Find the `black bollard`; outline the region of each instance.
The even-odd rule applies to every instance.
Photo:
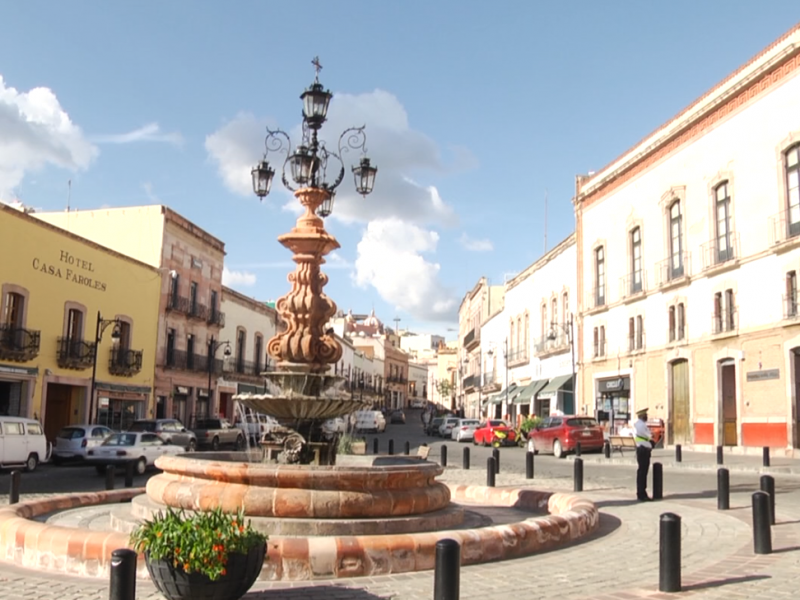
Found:
[[[470,465],[470,451],[469,447],[464,447],[462,455],[462,468],[469,471]]]
[[[682,588],[681,583],[681,517],[673,513],[665,513],[660,516],[659,580],[659,592],[680,592]]]
[[[130,461],[125,464],[125,487],[129,488],[133,487],[134,471],[135,462]]]
[[[410,455],[410,442],[408,441],[407,440],[404,444],[404,454],[406,455]]]
[[[493,448],[492,453],[492,455],[495,461],[495,473],[498,474],[500,473],[500,452],[498,448]]]
[[[717,472],[717,500],[718,510],[728,510],[730,507],[730,496],[729,471],[724,468],[719,468]]]
[[[459,600],[460,594],[460,544],[454,539],[444,539],[436,542],[435,551],[434,596],[434,600]]]
[[[394,453],[394,440],[392,439],[390,439],[388,443],[388,455],[393,455]]]
[[[581,455],[581,451],[582,449],[580,441],[576,442],[575,452],[575,456],[578,457],[582,456]]]
[[[447,446],[444,444],[442,444],[441,451],[441,460],[440,462],[442,467],[447,467],[448,453]]]
[[[675,449],[675,462],[677,463],[681,463],[682,461],[682,447],[680,444],[676,444]]]
[[[723,453],[723,447],[721,446],[717,446],[716,449],[716,461],[717,465],[720,465],[724,464]]]
[[[379,452],[379,440],[378,438],[374,438],[373,443],[373,454],[377,455]]]
[[[113,490],[115,485],[115,466],[110,464],[105,466],[105,486],[106,490]]]
[[[769,513],[769,497],[767,493],[762,491],[753,492],[752,499],[753,531],[754,539],[754,550],[755,554],[770,554],[772,550],[771,531]]]
[[[21,472],[17,470],[11,471],[10,478],[9,504],[15,504],[19,502],[20,491],[21,477]]]
[[[768,446],[764,446],[762,450],[762,463],[763,467],[770,467],[770,449]]]
[[[111,555],[109,600],[134,600],[136,588],[136,575],[137,555],[135,551],[128,549],[118,549],[113,551]]]
[[[583,460],[580,458],[574,458],[574,491],[579,492],[583,491]]]
[[[769,495],[770,521],[771,526],[775,524],[775,482],[773,477],[769,475],[762,475],[760,479],[760,490],[768,494]]]
[[[663,468],[661,462],[654,462],[652,465],[652,500],[661,500],[663,497]]]
[[[527,451],[526,456],[526,479],[534,479],[534,452]]]
[[[603,448],[603,453],[606,459],[612,458],[611,457],[611,447],[610,443],[607,439],[604,443]]]
[[[495,487],[495,473],[496,469],[494,457],[488,457],[487,460],[486,487]]]

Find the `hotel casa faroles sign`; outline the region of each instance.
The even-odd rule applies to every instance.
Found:
[[[93,263],[61,249],[58,261],[50,262],[35,256],[32,261],[32,265],[33,269],[42,273],[58,278],[67,280],[73,283],[104,292],[106,291],[106,283],[98,280],[93,275],[94,271],[94,267]]]

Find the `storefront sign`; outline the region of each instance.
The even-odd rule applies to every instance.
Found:
[[[209,393],[208,389],[198,388],[197,392],[197,396],[200,398],[207,398],[209,397]]]
[[[746,376],[747,382],[758,381],[771,380],[780,378],[780,369],[770,369],[766,370],[747,372]]]
[[[18,375],[23,375],[34,376],[38,375],[38,367],[31,368],[14,366],[8,365],[0,365],[0,373],[4,373]]]
[[[67,280],[73,283],[101,291],[106,291],[106,283],[98,280],[91,275],[95,271],[93,263],[79,257],[73,255],[66,251],[61,250],[58,260],[48,261],[42,258],[34,257],[32,261],[32,268],[37,271],[58,278]]]
[[[99,400],[99,408],[108,408],[109,404],[109,398],[107,397],[100,397]]]
[[[623,392],[630,390],[630,381],[629,377],[617,377],[610,379],[598,380],[598,391],[601,393],[607,393],[607,394]]]
[[[175,386],[175,391],[174,393],[178,395],[189,395],[190,393],[190,388],[182,386]]]
[[[119,384],[103,382],[97,382],[95,387],[99,390],[103,390],[109,392],[117,392],[137,394],[149,394],[151,391],[151,387],[147,386],[142,386]]]

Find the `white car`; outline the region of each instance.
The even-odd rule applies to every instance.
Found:
[[[334,434],[343,434],[346,432],[347,424],[346,418],[340,417],[329,419],[324,422],[321,427],[322,432],[327,436],[331,436]]]
[[[49,461],[51,448],[45,436],[40,423],[33,419],[10,416],[0,416],[0,467],[6,467],[24,465],[27,471],[34,471],[39,463]]]
[[[464,441],[469,441],[473,439],[475,429],[480,426],[480,421],[476,419],[459,419],[457,424],[451,429],[451,439],[455,440],[459,442]]]
[[[446,438],[451,437],[451,433],[454,426],[458,423],[460,419],[453,417],[446,417],[443,421],[439,428],[438,432],[441,437]]]
[[[100,425],[79,424],[66,426],[57,434],[51,460],[57,465],[69,460],[79,459],[84,460],[88,450],[102,443],[114,431],[107,427]]]
[[[383,414],[379,411],[359,411],[355,413],[355,422],[354,426],[355,430],[360,432],[365,431],[369,431],[377,433],[381,433],[385,431],[386,427],[386,420]]]
[[[132,462],[136,473],[142,475],[148,466],[153,466],[158,457],[166,455],[176,455],[186,452],[181,446],[166,444],[160,436],[154,433],[146,432],[126,432],[124,433],[114,433],[109,436],[100,444],[87,451],[86,461],[94,465],[99,474],[104,473],[106,465],[125,465]]]

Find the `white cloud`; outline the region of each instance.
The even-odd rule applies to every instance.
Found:
[[[167,133],[162,132],[158,123],[150,123],[138,129],[125,133],[93,136],[92,140],[98,143],[125,144],[139,142],[156,142],[169,143],[175,145],[180,145],[184,142],[181,134],[177,132]]]
[[[396,218],[389,218],[370,222],[357,248],[357,256],[353,278],[356,284],[363,288],[372,285],[383,299],[420,320],[447,321],[453,320],[457,301],[451,290],[446,290],[439,280],[440,265],[425,259],[423,255],[435,252],[439,237],[437,233]]]
[[[233,119],[211,134],[206,137],[205,147],[210,157],[217,165],[220,174],[226,186],[232,191],[243,196],[253,196],[251,170],[262,157],[267,120],[260,120],[248,113],[240,113]],[[272,185],[277,186],[279,181],[274,181]],[[280,177],[279,173],[276,179]]]
[[[337,252],[332,252],[325,257],[326,263],[323,267],[323,269],[351,269],[355,266]]]
[[[223,269],[222,280],[222,284],[230,287],[241,286],[253,286],[256,282],[256,275],[246,271],[232,271],[225,267]]]
[[[493,246],[491,240],[485,238],[483,239],[475,239],[470,237],[465,233],[458,239],[461,244],[466,250],[476,252],[482,252],[493,251]]]
[[[11,87],[6,87],[4,80],[0,75],[0,197],[10,197],[27,173],[38,170],[49,164],[72,170],[86,169],[99,152],[85,137],[81,129],[70,120],[69,116],[63,109],[54,93],[48,88],[38,87],[22,93]]]

